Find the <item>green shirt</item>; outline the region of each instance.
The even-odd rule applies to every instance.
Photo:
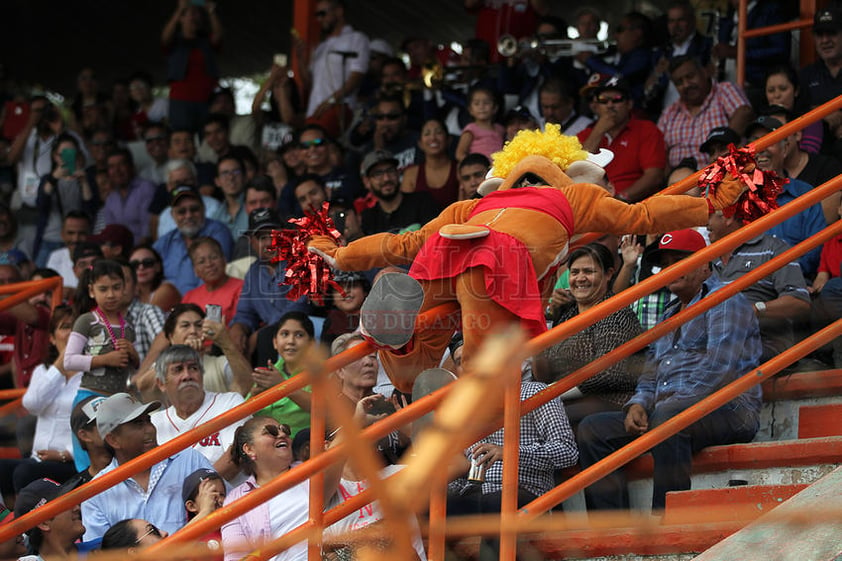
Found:
[[[280,423],[284,423],[290,426],[293,437],[301,430],[310,426],[310,413],[304,410],[291,399],[288,397],[284,397],[271,405],[255,413],[254,417],[263,416],[273,418]],[[283,379],[287,380],[292,377],[285,370],[284,360],[280,356],[274,366],[278,371]],[[307,386],[302,389],[307,392],[312,392],[311,387]],[[252,394],[248,394],[247,399],[251,398]]]

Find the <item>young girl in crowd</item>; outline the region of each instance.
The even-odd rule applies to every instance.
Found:
[[[469,153],[480,153],[488,157],[493,153],[502,149],[505,131],[504,127],[495,121],[498,108],[494,91],[487,87],[479,86],[471,89],[468,94],[468,112],[474,120],[463,129],[456,151],[457,160],[462,161]]]
[[[103,259],[95,261],[92,267],[84,272],[80,279],[76,303],[79,316],[73,326],[65,352],[64,369],[83,372],[82,379],[74,404],[91,395],[101,395],[108,396],[125,390],[131,373],[139,364],[139,357],[132,343],[135,338],[134,327],[127,323],[122,312],[125,284],[122,266],[115,261]],[[88,459],[74,435],[74,459],[78,470],[86,469]]]

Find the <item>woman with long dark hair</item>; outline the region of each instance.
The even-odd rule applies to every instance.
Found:
[[[643,332],[639,321],[630,308],[623,308],[548,349],[535,360],[535,379],[548,383],[557,381]],[[553,319],[553,325],[557,325],[582,313],[613,295],[609,289],[615,266],[614,256],[604,245],[592,243],[572,251],[568,260],[570,291],[571,301],[560,308]],[[567,414],[571,424],[575,425],[586,415],[600,411],[619,410],[633,394],[637,384],[638,370],[635,366],[636,361],[631,358],[619,362],[587,380],[562,396]]]
[[[137,279],[135,295],[140,302],[156,305],[167,314],[181,300],[181,294],[175,286],[164,278],[163,262],[161,257],[151,245],[144,244],[135,247],[130,255],[129,265],[136,271]]]

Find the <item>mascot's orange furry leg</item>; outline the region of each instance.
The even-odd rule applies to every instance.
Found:
[[[455,300],[460,304],[462,329],[465,343],[463,351],[463,364],[469,361],[471,354],[477,350],[488,333],[492,328],[520,322],[518,317],[489,298],[486,291],[484,268],[472,268],[454,278],[429,281],[420,281],[426,296],[420,313]],[[419,373],[426,369],[438,367],[444,352],[459,324],[459,318],[447,317],[436,320],[432,325],[416,324],[416,330],[411,342],[407,347],[396,352],[381,350],[379,355],[382,363],[392,382],[398,390],[408,393],[412,391],[412,384]]]

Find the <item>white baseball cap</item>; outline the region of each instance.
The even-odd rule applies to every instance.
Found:
[[[96,411],[96,421],[99,434],[103,439],[120,425],[136,419],[142,415],[151,413],[161,407],[161,402],[153,401],[147,404],[142,403],[126,393],[117,393],[102,401]]]

